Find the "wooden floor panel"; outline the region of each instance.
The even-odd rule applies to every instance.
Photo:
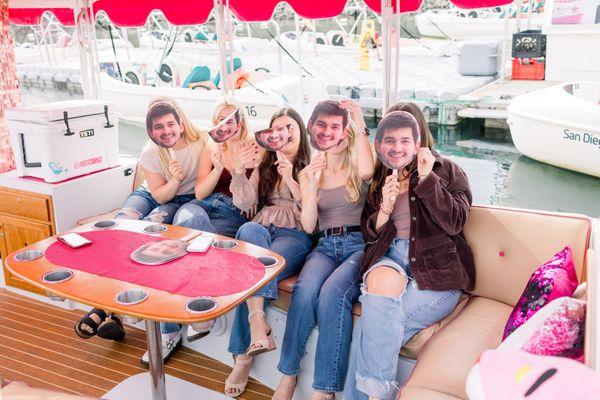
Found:
[[[146,349],[145,331],[126,326],[127,338],[122,342],[107,341],[97,338],[86,340],[78,338],[73,331],[73,325],[82,316],[83,312],[58,308],[15,294],[0,287],[0,372],[7,380],[23,380],[32,386],[61,390],[76,394],[100,397],[129,376],[146,371],[138,362]],[[168,362],[165,369],[166,373],[221,393],[230,367],[188,348],[181,348]],[[270,399],[272,390],[251,379],[246,391],[239,399],[256,400]]]

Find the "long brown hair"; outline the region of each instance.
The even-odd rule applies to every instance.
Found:
[[[413,103],[397,103],[387,110],[386,114],[396,111],[405,111],[409,113],[416,119],[420,133],[420,139],[421,147],[426,147],[433,151],[435,145],[433,137],[430,131],[424,115],[419,106]],[[373,179],[369,187],[367,200],[370,204],[375,206],[379,203],[376,197],[377,192],[381,190],[385,182],[386,177],[392,173],[392,170],[388,168],[377,158]],[[400,179],[402,176],[409,177],[417,168],[417,160],[415,159],[410,164],[398,173]]]
[[[277,171],[275,164],[277,157],[275,152],[267,151],[262,161],[259,166],[258,204],[259,208],[270,205],[270,198],[273,191],[279,185],[281,178]],[[293,167],[293,178],[298,181],[298,173],[310,163],[310,148],[307,130],[302,118],[297,111],[288,107],[281,109],[272,116],[269,125],[271,128],[274,121],[278,118],[285,116],[292,118],[300,127],[299,138],[300,142]]]

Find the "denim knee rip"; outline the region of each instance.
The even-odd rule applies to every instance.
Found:
[[[115,217],[115,218],[120,219],[130,219],[139,220],[142,218],[142,214],[139,211],[132,207],[122,207],[118,212]]]
[[[170,214],[166,211],[157,211],[159,212],[152,213],[145,218],[146,221],[149,221],[157,223],[162,223],[166,220],[164,219]]]

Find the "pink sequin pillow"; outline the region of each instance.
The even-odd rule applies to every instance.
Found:
[[[535,314],[540,309],[552,300],[564,296],[570,297],[574,292],[578,284],[576,272],[574,267],[572,250],[569,245],[561,251],[554,255],[551,260],[536,269],[530,278],[523,293],[514,308],[508,320],[504,331],[503,340]]]
[[[585,318],[586,303],[582,301],[568,298],[556,299],[557,306],[553,307],[550,315],[546,316],[542,323],[522,345],[521,350],[533,354],[551,356],[560,356],[579,360],[583,362],[584,346]]]

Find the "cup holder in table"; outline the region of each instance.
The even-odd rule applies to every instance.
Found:
[[[32,261],[38,259],[42,257],[44,253],[40,250],[26,250],[15,254],[14,259],[17,261]]]
[[[49,284],[55,284],[65,282],[73,277],[73,272],[69,270],[65,269],[59,269],[45,273],[42,277],[42,281]]]
[[[278,264],[278,260],[275,257],[271,256],[259,256],[258,259],[266,268],[273,267]]]
[[[232,249],[238,246],[238,242],[234,240],[218,240],[214,242],[213,242],[212,246],[216,248],[227,249]]]
[[[121,292],[116,295],[115,300],[118,304],[125,305],[133,305],[138,304],[144,301],[149,297],[149,293],[143,289],[139,288],[131,288]]]
[[[201,314],[210,312],[218,307],[218,302],[214,299],[210,297],[205,296],[203,297],[199,297],[191,299],[185,304],[185,308],[187,312],[194,314]]]
[[[115,227],[117,224],[117,222],[113,220],[100,220],[102,221],[97,221],[92,224],[92,228],[97,229],[106,229]]]
[[[164,232],[168,229],[166,225],[162,224],[153,224],[147,226],[143,229],[144,233],[152,234],[156,234]]]

